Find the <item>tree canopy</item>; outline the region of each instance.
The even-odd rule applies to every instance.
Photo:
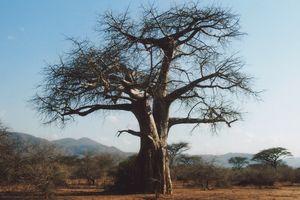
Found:
[[[185,151],[189,150],[189,148],[190,148],[188,143],[186,142],[177,142],[179,143],[175,143],[168,145],[167,146],[168,153],[170,162],[170,166],[174,166],[173,165],[177,157],[179,156]]]
[[[101,32],[106,42],[100,46],[94,45],[87,41],[79,41],[73,40],[74,48],[67,54],[62,57],[59,63],[46,67],[44,71],[44,78],[38,94],[34,99],[38,110],[44,114],[52,122],[60,119],[64,122],[74,115],[84,116],[98,110],[118,110],[133,111],[132,103],[144,98],[156,100],[161,94],[169,104],[175,101],[185,105],[182,110],[188,112],[182,117],[173,117],[169,119],[169,126],[185,123],[212,123],[223,122],[229,125],[240,117],[240,113],[233,107],[233,103],[228,95],[239,91],[248,94],[256,94],[250,87],[251,78],[240,71],[244,63],[237,56],[229,55],[224,49],[231,39],[241,35],[238,16],[218,7],[199,8],[197,4],[187,4],[180,7],[175,7],[165,11],[159,11],[152,7],[143,11],[141,21],[131,18],[128,12],[115,15],[109,11],[100,20]]]
[[[275,148],[271,148],[263,150],[259,152],[253,156],[252,160],[255,161],[262,162],[260,163],[266,164],[275,168],[277,168],[278,165],[282,163],[282,158],[292,156],[291,152],[289,152],[286,148],[280,147],[273,147]]]

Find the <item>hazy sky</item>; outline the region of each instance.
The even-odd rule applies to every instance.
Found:
[[[138,127],[133,116],[120,112],[112,112],[104,116],[100,112],[84,118],[76,118],[75,122],[62,129],[55,126],[43,126],[37,113],[32,108],[28,101],[36,93],[36,87],[42,79],[41,70],[48,63],[54,63],[58,60],[58,56],[70,49],[70,42],[66,41],[66,37],[89,38],[95,41],[99,41],[95,32],[97,16],[106,10],[110,9],[116,12],[123,11],[129,7],[132,12],[136,12],[140,6],[141,2],[146,3],[150,1],[126,0],[0,0],[0,119],[14,131],[29,133],[36,136],[51,139],[70,137],[76,138],[88,137],[106,145],[113,145],[125,151],[137,151],[139,146],[138,139],[128,135],[116,136],[117,130]],[[190,126],[180,126],[173,128],[170,134],[169,142],[185,141],[190,143],[192,147],[190,153],[194,154],[203,153],[221,154],[229,152],[244,152],[255,153],[262,149],[277,146],[287,147],[296,156],[300,156],[299,114],[300,92],[300,40],[300,0],[221,0],[219,1],[205,1],[205,3],[221,5],[240,15],[242,31],[248,33],[240,40],[235,42],[232,49],[239,52],[246,62],[245,71],[255,77],[255,89],[266,91],[261,95],[262,101],[258,102],[253,100],[246,101],[243,109],[245,113],[243,121],[233,124],[232,128],[223,127],[217,134],[211,134],[206,127],[198,129],[190,134]],[[174,0],[156,0],[157,4],[161,9],[166,8],[175,3],[179,4],[186,1]]]

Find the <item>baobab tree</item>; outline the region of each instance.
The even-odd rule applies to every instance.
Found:
[[[127,133],[140,138],[140,148],[137,159],[136,172],[138,178],[136,186],[137,192],[153,192],[159,182],[159,192],[165,194],[172,194],[172,188],[167,151],[167,140],[170,129],[178,124],[193,124],[197,126],[204,124],[211,124],[213,128],[218,124],[223,123],[229,126],[241,118],[240,111],[234,106],[237,95],[256,95],[251,86],[251,77],[241,71],[243,64],[239,57],[231,54],[228,48],[231,40],[244,34],[240,33],[239,17],[228,10],[218,7],[201,7],[197,4],[191,3],[173,7],[163,12],[153,7],[143,9],[140,18],[133,17],[127,12],[120,14],[106,12],[99,20],[100,25],[99,32],[103,39],[102,44],[97,46],[87,41],[73,40],[75,47],[56,64],[46,67],[44,78],[39,91],[33,100],[34,104],[39,112],[45,115],[47,122],[60,121],[64,123],[76,115],[83,116],[102,110],[131,112],[135,117],[139,126],[139,130],[120,130],[118,134]],[[178,110],[180,114],[171,116],[170,110]]]

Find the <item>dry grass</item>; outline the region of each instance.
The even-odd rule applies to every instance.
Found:
[[[174,188],[174,195],[162,196],[158,199],[163,200],[230,200],[291,200],[300,199],[300,186],[282,186],[277,188],[269,189],[263,189],[247,187],[236,187],[228,189],[216,189],[208,191],[204,191],[198,188]],[[80,188],[62,188],[57,191],[55,199],[62,200],[155,200],[154,195],[145,195],[141,194],[131,195],[103,195],[99,189],[91,187],[82,187]],[[20,191],[19,188],[15,191],[9,190],[5,190],[1,186],[0,195],[0,199],[8,199],[6,200],[15,199],[41,199],[41,197],[28,192]]]

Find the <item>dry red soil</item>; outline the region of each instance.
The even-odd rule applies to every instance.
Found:
[[[300,199],[300,186],[280,186],[282,187],[270,188],[266,188],[262,189],[250,187],[238,187],[223,189],[216,189],[207,191],[197,188],[174,188],[174,195],[162,195],[158,198],[161,200],[228,200],[293,200]],[[142,194],[130,195],[103,195],[99,189],[93,188],[62,188],[56,191],[56,195],[53,199],[64,200],[131,200],[153,200],[155,199],[154,195],[146,195]],[[33,196],[29,193],[23,192],[18,189],[8,191],[4,191],[2,187],[0,194],[0,199],[21,199],[19,200],[28,199],[42,199],[38,196]]]

